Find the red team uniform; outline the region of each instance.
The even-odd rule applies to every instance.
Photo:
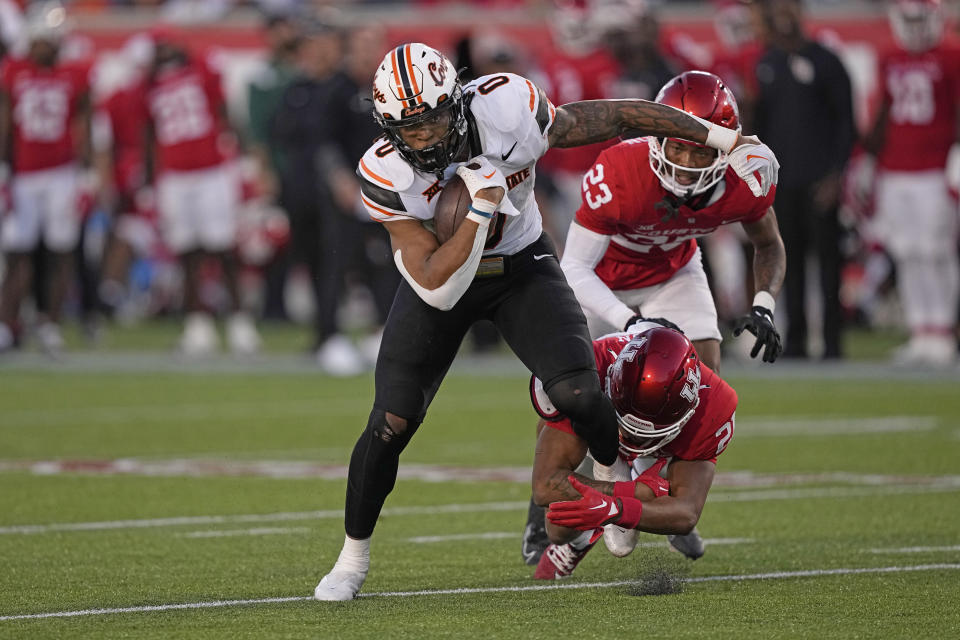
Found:
[[[960,154],[956,132],[958,109],[960,105],[960,49],[951,44],[941,43],[933,48],[918,52],[899,48],[881,56],[879,71],[883,103],[887,113],[882,146],[877,155],[874,231],[897,265],[897,285],[911,339],[894,357],[905,364],[949,365],[957,359],[955,337],[960,279],[956,243],[958,230],[956,194],[951,194],[945,169],[952,154]]]
[[[707,460],[715,463],[719,455],[726,449],[734,432],[735,412],[738,401],[737,392],[704,364],[700,362],[700,400],[695,412],[678,436],[649,458],[639,458],[620,449],[620,457],[631,466],[634,480],[659,457],[683,460]],[[613,364],[620,352],[637,333],[616,333],[593,341],[593,345],[599,377],[603,382],[606,378],[609,367]],[[535,409],[547,422],[547,426],[574,435],[572,423],[554,410],[536,379],[531,386],[531,394]]]
[[[52,67],[44,67],[26,59],[7,59],[0,72],[0,85],[9,98],[12,109],[12,176],[11,191],[13,210],[3,223],[3,248],[12,251],[30,251],[37,245],[41,232],[48,248],[59,252],[73,250],[78,238],[80,221],[77,212],[77,151],[73,125],[89,88],[85,69],[76,66],[59,64]]]
[[[709,234],[724,224],[757,222],[766,214],[775,197],[775,187],[765,197],[756,197],[729,166],[719,184],[679,207],[674,215],[662,203],[670,196],[651,166],[647,139],[624,141],[602,152],[582,182],[582,203],[576,214],[576,223],[593,233],[610,237],[610,243],[594,268],[595,276],[628,305],[641,307],[641,314],[647,317],[665,317],[676,323],[691,340],[720,338],[716,313],[703,270],[696,238]],[[601,317],[584,304],[593,335],[622,329],[630,314],[614,323],[610,317]],[[582,291],[574,284],[574,289],[583,304]]]
[[[160,70],[143,84],[141,97],[142,113],[153,125],[158,170],[157,189],[157,202],[164,238],[168,246],[177,254],[196,249],[223,251],[235,246],[240,184],[224,150],[224,135],[227,130],[222,115],[225,103],[219,76],[201,61],[190,59],[185,65]]]

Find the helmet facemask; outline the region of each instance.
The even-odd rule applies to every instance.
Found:
[[[401,156],[417,170],[433,173],[441,177],[444,171],[462,150],[467,139],[467,121],[463,107],[462,90],[458,82],[454,90],[454,95],[438,104],[435,108],[425,110],[421,113],[403,119],[398,122],[386,117],[375,110],[373,115]],[[422,149],[415,149],[404,140],[401,130],[410,127],[416,127],[441,119],[447,119],[447,130],[440,140]]]
[[[943,16],[939,3],[935,2],[919,0],[902,0],[891,4],[889,16],[892,32],[898,44],[906,50],[915,53],[921,53],[935,47],[941,41],[943,34]]]
[[[729,163],[727,152],[719,151],[712,165],[702,168],[689,167],[670,161],[666,156],[664,148],[668,139],[659,139],[650,137],[649,142],[649,160],[651,168],[658,177],[664,188],[677,196],[686,197],[702,194],[722,180]],[[676,178],[680,172],[697,176],[691,184],[685,184]],[[691,144],[684,141],[678,141],[684,144]]]

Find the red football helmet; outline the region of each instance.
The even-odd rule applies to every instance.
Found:
[[[894,0],[891,4],[889,10],[889,18],[893,34],[895,39],[901,47],[908,51],[919,53],[933,48],[941,41],[943,34],[943,11],[941,0]]]
[[[611,400],[618,416],[621,451],[629,455],[648,456],[659,450],[677,437],[698,406],[701,374],[699,358],[691,342],[681,332],[659,326],[636,335],[623,349],[608,370],[605,389]]]
[[[658,94],[655,101],[680,109],[698,117],[740,132],[739,112],[736,99],[720,78],[713,74],[701,71],[687,71],[667,82]],[[649,141],[650,166],[658,176],[665,189],[679,196],[695,195],[704,192],[722,179],[728,165],[727,153],[718,151],[716,161],[706,168],[692,168],[673,163],[666,158],[663,149],[665,140],[651,137]],[[698,176],[692,184],[683,184],[676,179],[678,171]],[[686,144],[695,144],[685,141],[680,141]]]

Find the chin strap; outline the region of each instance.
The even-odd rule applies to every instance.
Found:
[[[679,217],[679,210],[693,199],[694,195],[691,188],[683,196],[677,197],[667,194],[662,200],[655,204],[655,209],[663,209],[667,212],[661,218],[661,222],[668,222]]]

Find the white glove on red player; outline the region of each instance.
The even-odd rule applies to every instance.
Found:
[[[729,164],[743,181],[748,185],[755,197],[767,196],[772,185],[777,184],[780,165],[771,149],[763,143],[744,143],[732,150],[728,155]],[[755,174],[759,174],[759,182]]]
[[[951,147],[949,151],[945,168],[945,176],[948,189],[955,194],[960,193],[960,143],[954,143]]]

